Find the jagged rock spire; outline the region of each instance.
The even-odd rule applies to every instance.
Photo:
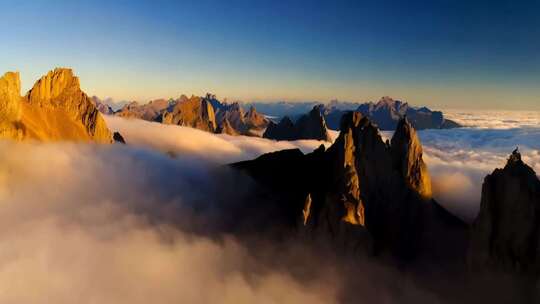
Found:
[[[425,199],[430,199],[432,195],[431,182],[427,167],[423,161],[423,151],[422,146],[415,130],[405,116],[398,124],[391,141],[392,157],[395,167],[399,169],[408,187],[416,191]]]
[[[495,170],[485,178],[483,184],[480,211],[473,225],[469,257],[469,261],[473,267],[482,269],[487,266],[508,271],[513,271],[540,274],[540,253],[539,249],[540,241],[540,181],[533,169],[524,163],[517,148],[509,157],[504,168]]]

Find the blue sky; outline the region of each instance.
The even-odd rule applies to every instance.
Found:
[[[0,71],[17,70],[21,72],[25,91],[40,75],[57,66],[72,67],[80,77],[83,88],[90,94],[143,101],[153,98],[178,96],[182,94],[203,94],[208,91],[229,99],[254,100],[314,100],[325,101],[335,98],[354,101],[375,100],[384,95],[438,108],[540,109],[540,1],[387,1],[144,1],[0,1],[0,29],[2,44],[0,51]]]

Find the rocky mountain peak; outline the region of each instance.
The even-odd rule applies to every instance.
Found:
[[[30,138],[38,140],[60,140],[93,141],[103,143],[112,143],[112,135],[94,103],[80,88],[79,79],[75,77],[71,69],[59,68],[49,72],[37,81],[23,99],[20,95],[20,82],[18,73],[8,73],[0,79],[0,102],[1,106],[0,116],[2,120],[2,136],[14,139],[21,139]]]
[[[485,178],[483,184],[480,211],[473,224],[469,257],[469,261],[473,267],[483,268],[487,266],[506,271],[540,274],[540,253],[539,249],[540,237],[540,181],[533,169],[523,162],[517,148],[509,157],[504,168],[495,170]]]
[[[310,112],[301,116],[294,124],[288,117],[284,117],[279,124],[270,123],[263,136],[263,137],[276,140],[286,140],[311,139],[329,141],[331,140],[327,127],[325,119],[321,111],[321,106],[314,106]]]
[[[27,93],[26,98],[30,103],[42,106],[47,106],[53,101],[58,99],[62,94],[81,94],[80,86],[78,77],[75,77],[71,69],[63,68],[57,68],[52,71],[50,71],[44,76],[36,82],[32,89]]]
[[[303,231],[328,236],[339,244],[348,247],[366,246],[375,253],[387,250],[399,256],[408,257],[414,255],[425,238],[431,238],[431,235],[424,235],[425,229],[437,229],[445,223],[425,219],[427,215],[440,216],[454,219],[431,199],[430,181],[426,166],[423,162],[421,145],[411,124],[406,120],[401,121],[392,144],[383,140],[376,125],[368,118],[357,112],[348,112],[343,115],[340,134],[327,151],[324,147],[304,156],[297,156],[292,160],[279,154],[274,154],[272,164],[263,157],[253,161],[240,164],[239,168],[246,168],[252,176],[271,187],[270,192],[277,196],[279,206],[288,217],[295,213]],[[319,117],[320,111],[315,109],[306,116]],[[291,127],[292,122],[283,119],[279,125]],[[268,167],[278,172],[274,177]],[[465,228],[458,219],[460,230]]]
[[[424,199],[430,199],[432,195],[431,182],[427,167],[423,161],[423,149],[415,130],[405,116],[398,124],[391,141],[392,158],[394,163],[394,166],[400,170],[403,178],[405,179],[407,186],[419,193]]]
[[[162,123],[168,124],[172,124],[191,127],[214,133],[217,128],[216,116],[213,107],[207,99],[196,96],[192,96],[189,100],[183,102],[179,102],[168,108],[162,115]]]

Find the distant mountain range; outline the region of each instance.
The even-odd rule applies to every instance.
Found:
[[[287,116],[294,121],[300,116],[308,112],[316,105],[322,105],[321,109],[328,127],[333,130],[339,130],[341,118],[346,111],[357,111],[368,117],[382,130],[394,130],[398,122],[402,117],[406,116],[413,126],[418,130],[427,129],[444,129],[462,127],[453,121],[444,118],[443,112],[437,111],[433,111],[426,107],[412,107],[408,103],[393,99],[389,97],[383,97],[376,103],[371,102],[363,103],[341,102],[334,100],[327,104],[321,104],[313,102],[294,103],[290,102],[264,103],[253,103],[248,105],[257,107],[261,112],[276,119]]]
[[[110,105],[110,101],[103,101],[95,96],[91,98],[98,110],[104,114],[128,118],[135,118],[167,124],[173,124],[191,127],[214,133],[222,133],[232,135],[262,136],[269,139],[282,140],[312,139],[321,140],[329,140],[327,129],[338,130],[344,114],[351,111],[356,111],[367,117],[382,130],[394,130],[400,118],[407,117],[414,129],[443,129],[461,127],[456,123],[443,117],[443,113],[439,111],[433,111],[426,107],[417,108],[389,97],[383,97],[378,103],[357,103],[333,101],[327,104],[320,104],[315,102],[293,103],[284,102],[243,104],[238,102],[230,103],[224,103],[218,100],[215,95],[209,94],[203,97],[183,95],[176,99],[162,99],[152,100],[147,103],[141,104],[135,101],[127,103],[121,108],[115,111]],[[314,114],[314,108],[321,114]]]
[[[120,109],[116,111],[112,111],[111,107],[107,105],[97,97],[93,97],[93,101],[101,112],[108,115],[113,115],[126,118],[135,118],[144,120],[191,127],[206,131],[213,133],[220,133],[232,135],[261,136],[270,121],[253,107],[247,111],[238,103],[221,103],[213,94],[208,94],[204,97],[194,96],[189,97],[182,95],[176,99],[157,99],[144,104],[140,104],[134,101],[126,104]]]

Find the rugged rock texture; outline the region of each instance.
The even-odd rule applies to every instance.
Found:
[[[243,108],[237,103],[230,104],[221,104],[217,107],[216,120],[219,127],[218,133],[225,133],[231,135],[236,135],[243,134],[247,133],[248,129],[244,118],[245,114]]]
[[[156,99],[158,100],[153,100],[145,104],[139,104],[138,102],[134,101],[126,105],[121,109],[114,114],[117,116],[127,118],[136,118],[145,120],[150,121],[156,121],[161,114],[166,111],[169,106],[174,103],[164,99]]]
[[[349,112],[343,117],[340,136],[326,152],[323,145],[312,153],[304,155],[298,150],[283,151],[264,155],[255,160],[232,165],[246,172],[269,192],[263,195],[274,197],[272,214],[283,222],[298,228],[309,234],[328,237],[341,246],[352,248],[365,248],[375,254],[389,252],[401,257],[413,257],[424,246],[429,247],[430,253],[443,255],[464,250],[463,240],[466,226],[439,206],[431,197],[431,187],[429,175],[422,159],[422,150],[418,137],[409,122],[404,119],[399,124],[391,144],[383,141],[376,126],[367,118],[356,112]],[[440,226],[453,226],[446,233]],[[455,247],[448,251],[446,241]]]
[[[56,69],[41,78],[27,94],[23,99],[20,95],[20,83],[18,73],[7,73],[0,81],[0,101],[2,105],[1,122],[2,136],[19,140],[25,139],[46,140],[59,140],[92,141],[102,143],[112,143],[112,136],[99,112],[89,97],[80,89],[79,80],[70,69]]]
[[[22,99],[20,95],[20,81],[18,73],[9,72],[0,78],[0,137],[17,138],[23,135],[22,134],[17,125],[20,120],[22,111],[22,107],[21,105]]]
[[[497,169],[485,178],[482,190],[481,206],[479,214],[473,225],[469,257],[469,261],[474,268],[493,268],[506,271],[530,273],[540,275],[540,181],[534,171],[521,160],[521,156],[517,150],[509,158],[506,165],[503,169]]]
[[[427,167],[423,161],[423,149],[415,130],[406,117],[399,122],[391,141],[392,157],[394,163],[394,167],[401,171],[401,174],[404,179],[407,186],[420,194],[425,199],[430,199],[432,195],[431,182]]]
[[[178,102],[167,109],[162,115],[161,121],[165,124],[171,124],[191,127],[210,132],[215,132],[217,128],[217,124],[214,109],[210,103],[204,98],[193,96],[189,100],[182,102]]]
[[[216,111],[216,116],[218,127],[217,133],[225,133],[231,135],[261,136],[260,134],[268,124],[269,121],[262,115],[258,113],[254,107],[251,107],[246,114],[240,104],[236,102],[231,104],[223,104],[218,101],[213,101]]]
[[[262,130],[263,129],[267,127],[269,123],[269,120],[263,115],[257,112],[256,108],[254,106],[250,106],[250,107],[247,113],[245,114],[244,118],[248,129]]]
[[[76,126],[68,126],[68,121],[83,127],[87,136],[90,140],[102,143],[110,143],[112,140],[112,135],[101,115],[90,99],[80,88],[79,79],[74,76],[71,69],[58,68],[42,77],[27,94],[25,98],[30,108],[26,111],[23,110],[23,121],[27,127],[26,131],[29,136],[34,136],[41,139],[63,139],[64,136],[71,139],[87,140],[82,136],[76,134],[69,129]],[[42,125],[31,126],[34,122]],[[65,121],[64,115],[70,119]]]
[[[287,140],[310,139],[329,141],[331,141],[331,138],[328,132],[325,120],[321,112],[321,105],[315,107],[307,114],[302,116],[294,123],[287,117],[283,118],[279,124],[271,123],[269,124],[267,129],[263,135],[263,137],[276,140]]]
[[[216,133],[232,135],[232,136],[236,136],[241,135],[232,125],[226,117],[225,119],[221,121],[216,132]]]

